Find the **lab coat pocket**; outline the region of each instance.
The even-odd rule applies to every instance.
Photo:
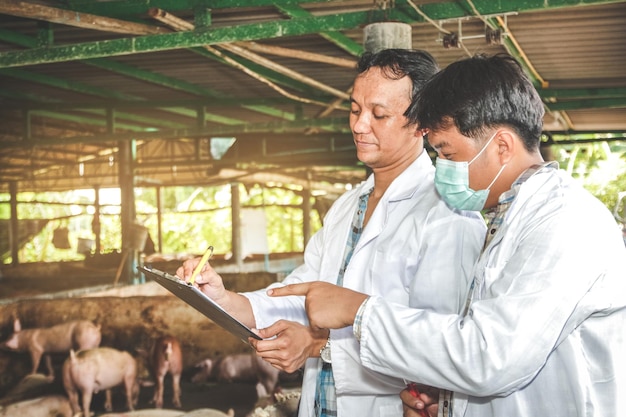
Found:
[[[380,411],[379,416],[382,417],[397,417],[402,415],[403,411],[401,403],[396,405],[391,405],[381,406],[379,410]]]

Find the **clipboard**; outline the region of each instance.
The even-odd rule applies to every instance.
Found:
[[[137,266],[138,270],[146,274],[162,286],[223,328],[247,343],[249,336],[258,340],[263,340],[260,336],[256,334],[248,327],[227,312],[210,298],[203,293],[196,287],[187,283],[176,276],[157,269],[151,268],[144,266]]]

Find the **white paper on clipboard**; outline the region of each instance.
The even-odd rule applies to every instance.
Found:
[[[138,266],[137,268],[198,311],[232,334],[238,337],[248,344],[248,336],[262,341],[262,338],[256,334],[248,327],[227,312],[202,292],[196,287],[187,283],[176,276],[157,269],[151,268],[144,266]]]

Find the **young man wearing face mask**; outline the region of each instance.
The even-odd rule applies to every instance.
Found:
[[[438,153],[435,178],[436,187],[443,199],[456,208],[486,210],[490,220],[484,248],[475,266],[465,306],[455,315],[398,306],[378,296],[371,296],[321,283],[302,284],[273,290],[273,295],[306,295],[307,314],[313,327],[338,328],[352,324],[360,342],[360,359],[366,368],[440,388],[439,416],[496,417],[550,416],[555,417],[626,416],[626,307],[626,251],[611,212],[553,162],[544,162],[539,151],[544,111],[540,97],[516,61],[509,56],[476,56],[449,65],[427,84],[408,112],[409,118],[429,130],[428,140]],[[404,417],[418,417],[425,400],[403,391]],[[392,350],[386,340],[395,340]],[[436,407],[427,408],[432,417]]]

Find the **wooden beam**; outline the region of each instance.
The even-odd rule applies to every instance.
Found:
[[[292,58],[314,62],[324,63],[341,67],[354,69],[356,65],[356,59],[351,59],[337,58],[310,52],[275,46],[260,44],[256,42],[239,42],[237,45],[255,52],[264,53],[279,56]]]
[[[102,31],[129,34],[143,35],[165,33],[166,31],[161,27],[131,22],[89,14],[65,10],[17,0],[4,0],[0,2],[0,13],[20,17],[39,20],[77,27]]]

